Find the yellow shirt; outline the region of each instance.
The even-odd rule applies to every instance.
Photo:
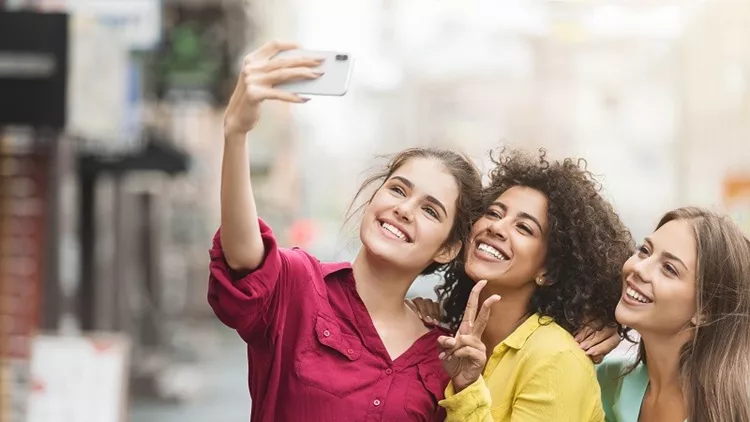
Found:
[[[482,376],[477,381],[457,394],[451,382],[446,389],[445,398],[439,404],[447,410],[447,422],[533,422],[604,422],[599,386],[593,364],[570,334],[546,316],[540,320],[539,314],[534,314],[493,350]]]

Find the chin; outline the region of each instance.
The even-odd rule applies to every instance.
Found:
[[[615,317],[616,321],[620,324],[631,328],[635,328],[633,324],[638,325],[638,318],[634,317],[631,311],[624,306],[621,302],[618,302],[615,311]]]
[[[369,254],[378,258],[389,262],[394,261],[394,259],[397,255],[389,247],[389,245],[384,245],[379,242],[375,241],[376,242],[369,242],[363,244],[369,253]]]
[[[464,269],[468,277],[472,280],[476,282],[480,280],[486,279],[486,278],[482,276],[483,272],[478,272],[468,266]]]
[[[480,263],[475,263],[473,264],[467,264],[465,267],[465,271],[467,275],[470,279],[476,283],[481,280],[487,280],[488,284],[503,283],[499,280],[502,276],[498,272],[486,267]]]
[[[478,263],[473,260],[469,258],[464,267],[465,272],[470,278],[476,282],[480,280],[487,279],[488,271],[482,267],[481,263]]]
[[[402,261],[406,261],[403,250],[399,250],[393,243],[381,238],[379,234],[371,231],[362,230],[360,237],[363,246],[369,255],[394,266],[404,266]]]
[[[516,284],[512,281],[514,277],[506,271],[503,271],[507,268],[498,268],[498,264],[490,263],[477,259],[469,258],[465,265],[465,272],[470,278],[476,282],[482,280],[487,280],[489,284],[496,283],[511,285]]]
[[[370,254],[374,255],[380,258],[384,258],[392,254],[389,250],[389,245],[385,244],[381,239],[377,239],[377,233],[372,233],[372,230],[362,230],[361,232],[360,239],[364,248],[366,248]]]

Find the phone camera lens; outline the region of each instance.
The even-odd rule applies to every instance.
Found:
[[[348,55],[344,54],[338,54],[340,55],[336,55],[335,59],[339,61],[344,61],[348,60]]]

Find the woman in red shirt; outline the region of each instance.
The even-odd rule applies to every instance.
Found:
[[[315,421],[441,421],[445,416],[438,404],[448,380],[438,358],[437,339],[444,331],[427,327],[404,303],[405,294],[417,276],[458,263],[453,260],[471,231],[472,213],[481,199],[481,180],[479,171],[465,157],[448,150],[418,148],[403,151],[392,160],[383,173],[367,181],[382,183],[364,207],[360,229],[361,249],[353,263],[325,264],[303,250],[279,248],[270,227],[258,218],[250,180],[246,135],[258,121],[260,103],[268,98],[300,104],[306,101],[294,94],[272,88],[281,81],[320,77],[312,68],[318,62],[312,58],[273,58],[281,51],[296,47],[290,44],[268,43],[248,56],[225,114],[225,135],[221,189],[221,227],[214,239],[211,255],[208,301],[221,321],[237,330],[248,346],[249,384],[252,401],[252,422]]]

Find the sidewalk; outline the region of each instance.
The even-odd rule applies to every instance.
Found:
[[[167,402],[154,399],[143,399],[133,398],[128,422],[249,422],[250,401],[247,383],[247,363],[244,343],[234,332],[222,326],[209,324],[208,327],[198,327],[186,330],[192,337],[189,344],[195,344],[200,361],[183,370],[177,369],[168,383],[174,387],[192,392],[193,398],[182,402],[175,401]]]

